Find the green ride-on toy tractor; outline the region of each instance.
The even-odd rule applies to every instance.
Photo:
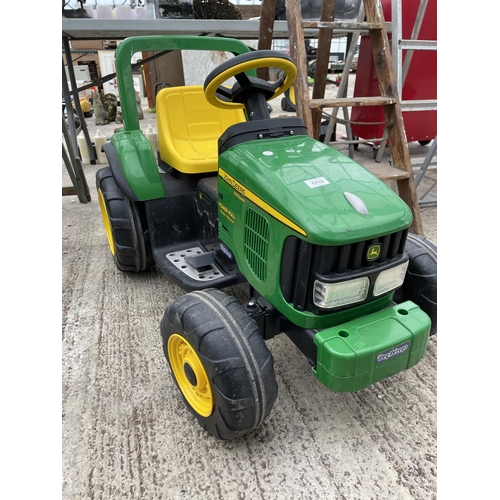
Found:
[[[358,391],[416,364],[423,357],[431,330],[436,330],[436,248],[424,238],[407,232],[413,220],[411,210],[389,187],[348,157],[308,136],[300,117],[270,118],[268,103],[291,87],[297,74],[293,60],[281,51],[253,51],[241,41],[216,37],[176,36],[148,36],[127,38],[116,48],[116,67],[124,124],[103,147],[110,166],[96,172],[98,197],[107,238],[116,265],[121,271],[140,272],[156,266],[188,293],[167,306],[160,326],[164,353],[184,401],[202,427],[219,439],[233,439],[253,431],[269,414],[278,392],[271,352],[264,341],[284,332],[308,359],[315,377],[334,392]],[[139,125],[130,57],[138,51],[223,50],[234,55],[208,75],[203,86],[165,87],[157,93],[156,104],[159,149],[157,158]],[[243,304],[220,289],[248,282],[251,300]],[[273,83],[255,77],[257,68],[271,67],[283,70],[283,76]]]

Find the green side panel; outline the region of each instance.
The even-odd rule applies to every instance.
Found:
[[[429,336],[431,320],[420,308],[410,300],[367,316],[317,333],[313,339],[318,349],[317,364],[313,371],[314,375],[328,388],[336,392],[353,392],[361,390],[375,383],[417,364],[424,356]]]
[[[332,148],[307,136],[295,136],[276,139],[255,140],[236,145],[221,155],[219,159],[220,167],[248,189],[267,202],[270,206],[305,230],[307,242],[320,245],[337,245],[346,244],[384,235],[410,227],[412,220],[411,210],[391,189],[372,174],[353,160]],[[369,213],[365,215],[355,209],[343,193],[350,193],[361,199]]]
[[[156,161],[150,144],[143,133],[139,130],[127,132],[121,129],[114,134],[111,139],[111,143],[115,146],[124,175],[130,187],[141,201],[145,201],[165,197],[165,191],[161,180]]]

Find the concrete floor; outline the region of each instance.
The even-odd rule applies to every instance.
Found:
[[[159,327],[166,305],[185,293],[156,270],[140,274],[128,274],[118,271],[111,257],[102,224],[95,188],[95,173],[102,165],[84,164],[84,170],[93,201],[82,205],[75,196],[62,197],[62,480],[62,496],[65,500],[88,499],[161,499],[170,500],[193,499],[350,499],[435,499],[437,490],[436,391],[437,336],[431,337],[424,359],[415,367],[357,393],[333,394],[314,378],[307,360],[284,335],[267,342],[274,359],[279,393],[270,415],[262,425],[248,436],[232,442],[218,442],[201,429],[184,405],[171,377],[161,348]],[[426,237],[437,243],[436,206],[421,207]],[[92,138],[98,128],[109,137],[115,124],[96,128],[92,117],[87,121]],[[360,146],[354,158],[361,163],[372,156],[369,146]],[[424,157],[428,147],[410,144],[412,158]],[[239,286],[226,291],[239,297],[243,292]],[[69,177],[63,167],[62,184],[70,185]],[[141,128],[155,117],[147,113]]]

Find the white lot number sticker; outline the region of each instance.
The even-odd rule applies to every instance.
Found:
[[[304,181],[310,188],[315,188],[326,185],[330,184],[330,183],[327,179],[323,177],[319,177],[319,178],[312,179]]]

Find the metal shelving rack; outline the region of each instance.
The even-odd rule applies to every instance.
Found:
[[[258,39],[260,24],[260,20],[203,20],[181,19],[172,20],[164,19],[62,19],[62,35],[75,40],[123,39],[132,36],[176,34],[213,36],[218,35],[240,39]],[[275,21],[274,38],[288,38],[287,21]],[[318,30],[311,30],[311,33],[316,32]]]
[[[71,92],[63,82],[63,92],[68,103],[72,94],[75,99],[76,112],[80,117],[83,131],[88,144],[91,164],[96,160],[80,107],[73,69],[70,45],[70,40],[120,40],[133,36],[177,34],[207,36],[222,36],[235,38],[241,40],[259,40],[259,49],[270,48],[273,39],[290,39],[290,34],[287,21],[277,21],[271,20],[264,11],[260,20],[202,20],[180,19],[173,20],[163,19],[78,19],[62,18],[62,32],[63,50],[66,58],[70,80],[72,88]],[[69,154],[70,158],[78,158],[78,152],[75,127],[70,125],[66,147],[73,148],[73,154]],[[305,38],[318,38],[320,30],[315,28],[304,28],[303,33]],[[344,25],[341,29],[333,29],[334,34],[342,34],[355,30]],[[265,1],[262,6],[269,9],[276,4]],[[68,106],[68,119],[72,123],[72,107]],[[391,23],[387,22],[386,27],[387,31],[391,32]],[[66,78],[63,64],[63,80]],[[74,169],[78,170],[78,165],[74,165]]]
[[[76,113],[80,118],[81,128],[88,144],[91,163],[96,161],[94,153],[80,106],[72,62],[72,57],[70,45],[70,40],[103,40],[107,39],[120,40],[133,36],[176,34],[204,36],[222,36],[234,38],[241,40],[260,40],[268,38],[269,44],[272,39],[289,39],[288,25],[286,21],[275,21],[272,26],[272,31],[264,31],[265,23],[261,25],[261,20],[202,20],[180,19],[173,20],[163,19],[78,19],[62,18],[62,32],[63,50],[66,58],[72,91],[68,89],[63,63],[63,92],[66,102],[70,102],[72,94],[75,103]],[[64,134],[69,160],[65,159],[65,164],[75,172],[81,172],[81,162],[78,166],[78,150],[76,138],[77,132],[73,124],[73,108],[67,105],[69,128],[69,133]],[[79,183],[74,187],[79,192],[89,193],[84,177],[79,176],[72,176],[73,181]],[[319,29],[305,29],[304,36],[310,38],[317,38]],[[89,196],[80,197],[81,202],[91,201]],[[70,190],[63,190],[63,193],[73,192]]]
[[[75,106],[75,112],[80,117],[81,128],[77,130],[74,125],[74,112],[72,106],[67,106],[68,120],[68,129],[66,130],[63,116],[63,133],[65,140],[65,148],[67,152],[63,159],[72,179],[75,189],[63,188],[63,194],[82,193],[79,198],[83,204],[91,200],[78,154],[78,149],[76,137],[79,132],[83,131],[89,150],[90,160],[92,164],[96,161],[95,155],[83,116],[78,97],[78,90],[72,64],[72,55],[70,45],[70,40],[103,40],[107,39],[120,40],[133,36],[176,34],[208,36],[221,36],[230,37],[242,40],[259,40],[260,20],[200,20],[178,19],[174,20],[160,19],[76,19],[62,18],[62,35],[63,49],[66,59],[72,91],[67,86],[64,64],[62,69],[63,73],[63,92],[66,102],[70,102],[73,95]],[[274,33],[275,38],[288,38],[288,30],[286,21],[276,21]],[[317,30],[309,30],[308,37],[317,34]]]

